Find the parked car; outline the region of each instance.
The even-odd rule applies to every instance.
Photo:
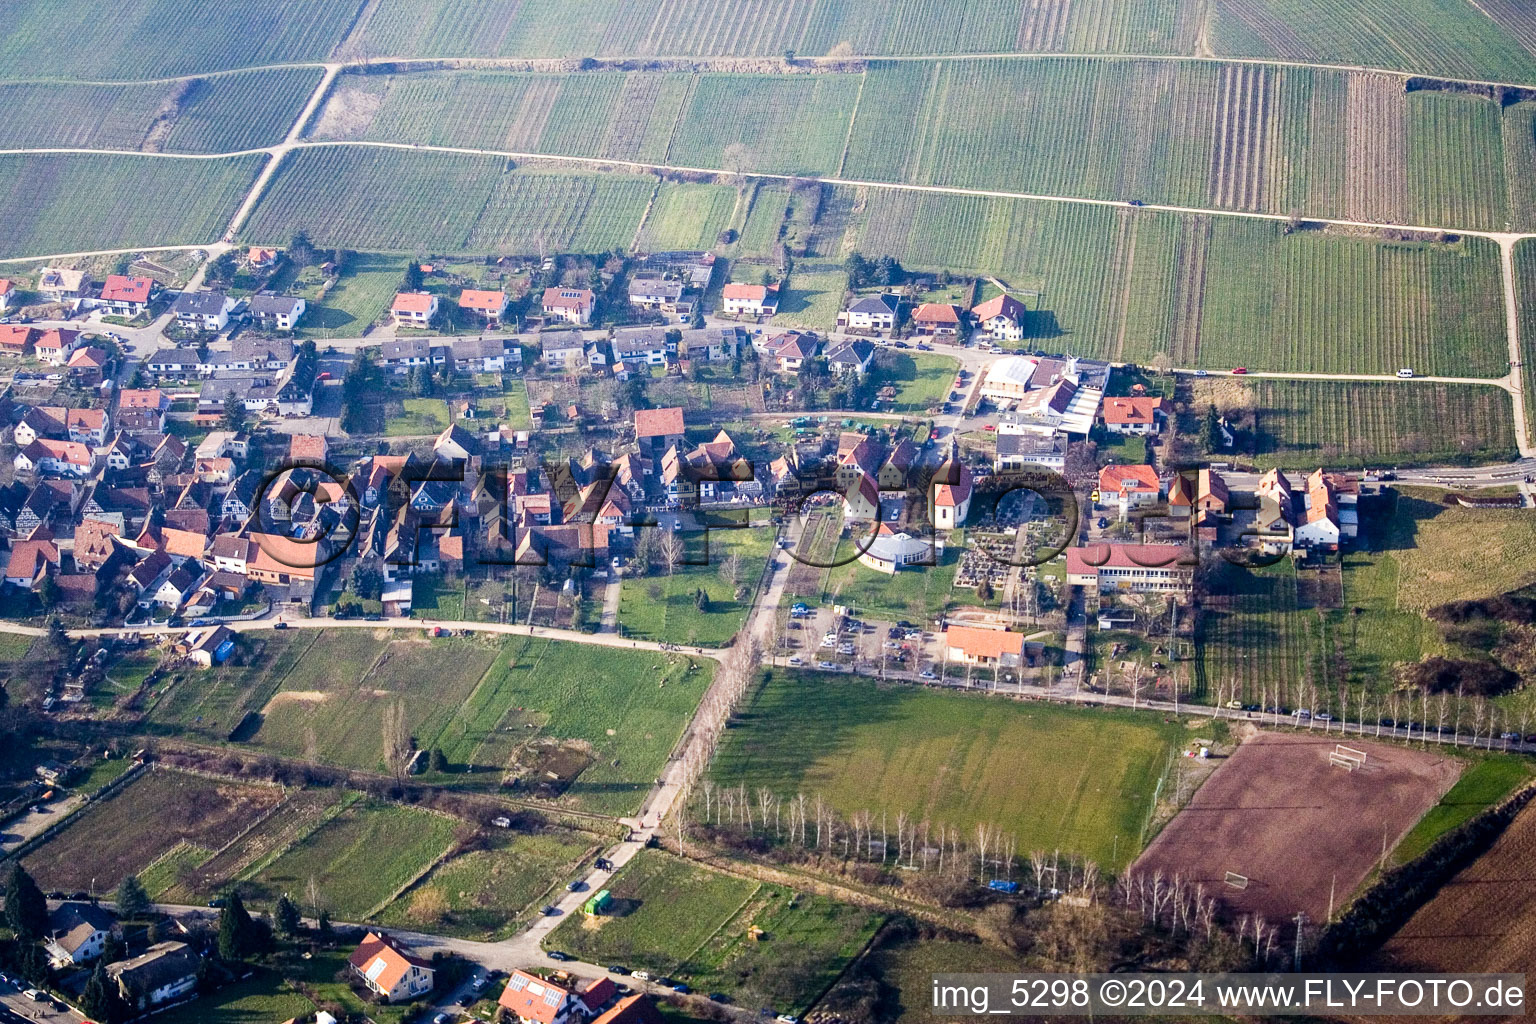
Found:
[[[1244,375],[1248,373],[1247,367],[1238,367],[1231,370],[1232,375]]]
[[[1194,372],[1194,376],[1198,378],[1204,378],[1209,376],[1208,371],[1203,369],[1199,369]]]
[[[651,976],[646,970],[636,970],[632,972],[632,976],[638,980],[649,981]]]
[[[556,950],[547,952],[548,958],[559,962],[565,962],[570,960],[571,956],[565,952]]]
[[[627,967],[620,965],[611,965],[606,968],[610,973],[625,976],[631,974]]]
[[[288,623],[280,621],[274,624],[274,629],[280,630],[284,630],[288,628]]]
[[[1415,374],[1413,368],[1400,368],[1395,375],[1400,378],[1412,378]]]
[[[803,665],[803,659],[798,656],[793,656],[788,659],[788,664],[792,666],[799,666]]]

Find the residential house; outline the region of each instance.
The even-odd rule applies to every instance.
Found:
[[[60,409],[69,439],[76,442],[93,446],[104,445],[110,433],[111,421],[106,410],[79,408],[77,409]]]
[[[41,331],[34,341],[34,351],[38,358],[54,366],[62,366],[67,362],[70,355],[78,345],[80,335],[79,331],[57,328]]]
[[[615,361],[631,366],[643,365],[650,366],[663,366],[667,363],[668,345],[665,331],[655,328],[643,328],[636,330],[622,330],[615,332],[611,345]]]
[[[807,360],[814,358],[818,351],[820,344],[816,335],[809,332],[792,331],[770,337],[765,344],[767,354],[777,372],[786,374],[799,372]]]
[[[84,478],[92,475],[97,467],[99,459],[84,443],[47,438],[38,438],[17,453],[13,465],[19,471],[74,478]]]
[[[131,319],[139,316],[147,310],[156,289],[156,282],[148,276],[129,276],[113,274],[106,277],[97,305],[110,314]]]
[[[590,1011],[572,986],[555,984],[524,970],[518,969],[513,971],[497,1002],[523,1024],[573,1024],[586,1018]]]
[[[572,372],[584,365],[586,352],[584,339],[578,331],[561,331],[541,335],[540,339],[542,360],[546,369],[558,372]]]
[[[1156,434],[1161,431],[1165,415],[1162,397],[1110,397],[1103,400],[1100,411],[1100,419],[1106,429],[1113,433],[1124,435],[1143,435]]]
[[[108,361],[107,353],[103,349],[93,346],[86,346],[77,349],[71,354],[66,364],[68,374],[80,385],[86,387],[95,387],[102,381]]]
[[[0,325],[0,352],[13,355],[23,355],[32,351],[34,338],[37,332],[31,327],[16,325]]]
[[[265,533],[252,533],[250,537],[255,549],[247,564],[247,576],[254,581],[265,584],[295,587],[291,595],[298,598],[312,591],[318,568],[324,564],[326,553],[324,543],[306,543],[278,535]]]
[[[12,545],[4,581],[10,585],[29,590],[34,589],[50,571],[57,572],[60,567],[60,553],[52,539],[40,538],[16,541]]]
[[[202,372],[202,367],[206,365],[195,349],[187,348],[160,349],[145,359],[144,366],[147,371],[158,376],[167,376],[190,377]]]
[[[861,477],[877,475],[881,464],[879,450],[866,434],[854,431],[846,431],[840,434],[835,460],[835,483],[840,491],[846,492],[855,486]]]
[[[450,351],[456,367],[460,367],[471,373],[500,373],[505,370],[507,350],[505,341],[498,337],[465,337],[452,340]]]
[[[458,303],[461,309],[473,314],[491,328],[499,328],[510,300],[504,290],[490,290],[464,289],[459,296]]]
[[[592,1024],[664,1024],[664,1019],[656,1008],[652,996],[642,992],[638,992],[619,999],[617,1003],[594,1019]]]
[[[250,298],[247,306],[250,317],[261,327],[286,332],[294,330],[296,326],[307,310],[307,304],[304,298],[296,296],[259,294]]]
[[[390,309],[390,313],[397,327],[423,329],[428,328],[439,311],[439,302],[437,296],[426,292],[401,292],[396,294]]]
[[[880,511],[880,497],[878,485],[874,477],[863,472],[844,492],[844,519],[851,521],[865,521],[878,519]]]
[[[693,313],[694,301],[686,296],[688,288],[681,279],[636,274],[628,284],[628,297],[630,305],[637,309],[663,312],[676,315],[681,319],[685,319]]]
[[[1264,535],[1259,538],[1260,548],[1276,553],[1289,550],[1293,539],[1294,510],[1291,484],[1282,471],[1277,468],[1268,471],[1261,477],[1255,492],[1261,506],[1255,515],[1254,526]]]
[[[213,538],[207,552],[217,572],[234,574],[245,576],[255,548],[254,543],[245,537],[227,533],[220,533]]]
[[[125,961],[109,964],[105,969],[108,977],[118,985],[120,996],[133,1008],[141,1011],[176,1000],[192,992],[196,987],[201,959],[197,952],[183,942],[170,941],[153,944],[143,954]]]
[[[775,315],[778,309],[780,288],[778,283],[763,285],[733,283],[724,285],[722,292],[724,313],[733,315],[758,317]]]
[[[121,527],[114,523],[94,518],[85,518],[75,527],[73,557],[77,569],[94,573],[121,557],[122,548],[117,539],[121,534]]]
[[[1296,512],[1297,521],[1294,532],[1294,546],[1305,549],[1332,550],[1358,535],[1358,484],[1354,479],[1342,474],[1329,474],[1319,469],[1308,475],[1303,495],[1303,504]]]
[[[682,331],[678,354],[691,362],[716,363],[733,359],[749,341],[745,328],[732,326],[724,328],[710,328]]]
[[[914,312],[911,318],[914,333],[925,336],[954,338],[959,335],[962,323],[960,310],[952,304],[930,303],[923,303]]]
[[[1061,434],[1025,433],[1002,434],[997,437],[994,467],[998,472],[1023,470],[1029,468],[1044,468],[1059,472],[1064,470],[1068,439]]]
[[[207,574],[201,570],[197,563],[190,562],[175,568],[158,582],[158,585],[141,597],[141,606],[147,602],[151,606],[173,612],[180,608],[183,603],[206,578]]]
[[[417,956],[397,940],[370,930],[348,960],[352,972],[371,990],[387,1002],[408,1001],[431,991],[435,984],[435,970],[430,959]]]
[[[265,269],[274,265],[278,255],[277,250],[270,248],[253,246],[248,248],[246,262],[253,269]]]
[[[173,303],[170,311],[177,320],[197,331],[208,333],[218,333],[228,326],[229,316],[236,304],[235,300],[222,290],[183,291]]]
[[[169,395],[159,389],[124,389],[118,392],[117,426],[119,430],[132,435],[165,432],[167,414],[172,403]]]
[[[0,278],[0,314],[7,312],[16,300],[17,290],[14,282],[8,279]]]
[[[595,307],[595,296],[591,289],[551,287],[544,290],[541,302],[541,309],[545,316],[561,320],[578,325],[585,325],[590,323]]]
[[[876,348],[870,341],[860,340],[844,341],[830,349],[827,354],[827,365],[830,371],[841,376],[861,376],[867,372],[875,355]]]
[[[1195,561],[1189,549],[1179,545],[1161,544],[1097,544],[1084,547],[1074,546],[1067,549],[1067,582],[1072,585],[1093,587],[1100,592],[1166,593],[1187,596],[1192,592]]]
[[[1156,504],[1162,496],[1162,486],[1156,471],[1149,465],[1109,465],[1100,470],[1097,503],[1105,507],[1119,506],[1121,518],[1126,518],[1130,510]]]
[[[877,478],[880,489],[884,491],[893,491],[905,489],[911,483],[911,474],[918,461],[919,452],[915,444],[909,438],[903,438],[892,450],[880,467]]]
[[[115,920],[109,912],[89,903],[79,902],[63,902],[49,911],[44,945],[52,967],[62,969],[87,963],[98,958],[103,951],[106,940],[115,928]]]
[[[1023,328],[1026,312],[1023,303],[1007,294],[1001,294],[974,307],[970,312],[978,330],[994,340],[1021,341],[1024,336]]]
[[[381,346],[381,365],[397,374],[405,374],[421,366],[431,366],[433,362],[432,346],[427,339],[416,337],[383,342]]]
[[[434,441],[433,450],[440,460],[466,460],[479,453],[479,442],[470,432],[456,422],[445,428]]]
[[[73,308],[88,295],[92,282],[85,271],[66,268],[44,267],[40,273],[38,291],[45,302],[66,304]]]
[[[1024,634],[991,628],[951,625],[942,633],[942,641],[947,652],[947,660],[964,664],[993,668],[1016,668],[1022,664]]]
[[[642,454],[658,459],[666,450],[682,443],[684,433],[684,416],[682,407],[636,410],[634,415],[635,437]]]
[[[900,305],[899,297],[890,293],[882,293],[878,295],[857,298],[839,313],[837,321],[839,326],[850,332],[882,334],[895,331]]]
[[[994,361],[987,369],[980,386],[980,397],[993,399],[1002,403],[1017,401],[1025,398],[1030,391],[1039,360],[1028,356],[1008,356]]]

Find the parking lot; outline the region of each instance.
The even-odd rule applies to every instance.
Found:
[[[884,677],[920,677],[924,671],[936,672],[943,659],[943,652],[935,634],[922,628],[920,624],[867,621],[838,614],[832,606],[812,606],[796,605],[791,608],[789,620],[776,654],[792,667],[845,672]]]

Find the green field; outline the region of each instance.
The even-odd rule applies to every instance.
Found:
[[[888,411],[905,415],[922,416],[930,407],[945,402],[960,365],[957,360],[947,356],[921,353],[911,354],[899,350],[883,348],[877,352],[872,375],[876,388],[892,383],[897,389],[896,401]]]
[[[844,817],[866,810],[877,816],[905,812],[914,818],[957,827],[963,836],[985,823],[1017,837],[1020,853],[1043,846],[1090,857],[1109,870],[1118,870],[1135,857],[1156,781],[1183,729],[1145,715],[1019,703],[904,686],[883,686],[865,679],[775,671],[755,690],[736,727],[729,731],[712,770],[717,783],[825,798]]]
[[[252,977],[222,988],[191,1003],[176,1007],[156,1016],[156,1020],[168,1024],[245,1024],[260,1021],[281,1021],[314,1013],[315,1005],[299,992],[283,987],[280,981],[271,971],[261,970]]]
[[[301,901],[312,877],[321,891],[325,907],[339,920],[363,921],[452,846],[456,821],[433,813],[392,805],[361,801],[335,816],[241,885],[241,891],[260,904],[269,905],[285,892]]]
[[[440,434],[451,422],[446,400],[434,398],[404,398],[400,400],[401,410],[398,414],[390,414],[385,421],[384,436],[418,436]]]
[[[762,6],[739,0],[638,1],[620,9],[599,0],[487,0],[385,0],[366,23],[365,46],[370,54],[438,56],[620,56],[711,55],[780,57],[787,49],[814,56],[841,47],[858,54],[969,53],[1016,49],[1169,52],[1194,46],[1194,19],[1180,17],[1176,0],[1080,0],[1060,17],[1059,12],[1014,0],[983,0],[958,8],[936,0],[885,0],[873,3],[818,4],[808,0],[777,0]]]
[[[1517,755],[1488,755],[1476,758],[1447,793],[1403,838],[1393,852],[1393,863],[1401,864],[1420,856],[1437,839],[1501,800],[1532,776],[1533,770],[1529,761]]]
[[[662,251],[670,249],[711,249],[716,246],[718,235],[730,225],[738,200],[737,191],[726,186],[702,184],[663,182],[660,187],[639,235],[637,248],[641,251]]]
[[[61,83],[0,84],[0,105],[13,113],[0,127],[0,148],[63,147],[202,153],[223,153],[279,143],[322,77],[317,68],[259,71],[200,80],[191,84],[182,82],[117,85],[80,85]]]
[[[686,982],[699,991],[724,991],[742,1006],[765,1005],[796,1012],[834,980],[871,938],[881,920],[875,913],[814,895],[722,874],[655,850],[642,851],[609,885],[615,908],[598,918],[574,916],[551,935],[548,945],[573,952],[583,959],[598,963],[618,962]],[[762,929],[764,935],[755,942],[746,934],[753,926]]]
[[[428,250],[456,252],[522,251],[597,252],[629,247],[655,181],[643,175],[561,174],[513,170],[503,158],[345,147],[330,147],[297,151],[283,163],[243,231],[249,241],[284,245],[296,230],[307,230],[316,244],[411,254]]]
[[[827,331],[834,327],[847,290],[848,275],[840,266],[805,262],[796,266],[783,289],[778,312],[770,321],[776,326]]]
[[[562,769],[569,783],[555,796],[582,809],[615,814],[631,813],[665,761],[712,676],[713,662],[681,656],[527,638],[427,638],[357,628],[301,632],[269,657],[255,657],[172,686],[150,713],[154,729],[220,743],[248,713],[238,741],[259,750],[373,771],[383,770],[384,710],[402,705],[407,729],[418,750],[442,749],[451,767],[439,781],[453,786],[496,787],[514,764],[532,772],[546,760]],[[206,695],[197,684],[212,683]]]
[[[391,904],[377,917],[383,924],[483,940],[506,938],[524,915],[552,889],[557,889],[592,847],[592,840],[568,833],[550,832],[486,837],[485,847],[458,854],[438,867],[416,887]],[[431,903],[412,904],[422,889],[432,889],[442,896],[448,912],[440,917],[427,913]]]
[[[713,529],[707,534],[708,552],[697,555],[709,564],[679,566],[669,574],[663,566],[644,579],[626,575],[622,582],[618,622],[628,636],[700,646],[718,647],[728,644],[741,628],[750,609],[751,599],[773,542],[774,530],[758,529]],[[739,585],[748,589],[744,600],[736,600],[733,586],[721,576],[721,564],[733,556],[740,560]],[[694,594],[701,587],[710,597],[703,611],[696,606]]]
[[[933,565],[907,569],[892,576],[869,568],[856,561],[859,550],[870,542],[868,530],[861,530],[839,542],[832,561],[839,563],[816,572],[813,582],[808,568],[802,578],[808,582],[797,587],[792,576],[791,587],[795,595],[810,601],[850,605],[858,615],[894,621],[904,619],[920,622],[937,618],[950,606],[979,604],[974,590],[954,588],[953,583],[959,565],[961,548],[956,537],[941,554],[935,552]]]
[[[182,842],[211,850],[256,821],[278,804],[282,792],[277,788],[215,781],[170,770],[154,770],[136,779],[80,812],[67,826],[25,857],[23,863],[45,889],[111,891],[125,875],[138,873]]]
[[[1519,325],[1522,360],[1522,387],[1525,395],[1536,396],[1536,238],[1519,241],[1513,252],[1519,316]],[[1536,402],[1526,401],[1525,410],[1528,431],[1536,435]]]
[[[66,2],[7,7],[6,31],[0,39],[0,66],[6,79],[103,80],[178,76],[228,68],[323,59],[342,38],[356,10],[355,4],[335,2],[317,4],[307,0],[274,0],[255,10],[233,0],[220,0],[199,6],[196,18],[187,18],[187,7],[175,0],[126,0],[113,6],[110,17],[97,17],[100,12]]]
[[[1257,426],[1257,442],[1253,448],[1254,461],[1259,467],[1325,465],[1332,467],[1396,465],[1435,465],[1509,461],[1517,457],[1510,395],[1499,387],[1426,383],[1403,384],[1358,382],[1253,380],[1239,386],[1252,393]],[[1196,408],[1205,409],[1197,384]]]
[[[221,235],[265,158],[254,156],[217,160],[181,160],[129,155],[0,155],[0,256],[39,255],[124,247],[209,243]]]
[[[357,253],[348,259],[334,285],[321,296],[320,289],[322,282],[317,269],[307,269],[299,275],[296,293],[305,297],[308,304],[302,327],[308,333],[317,333],[322,336],[358,336],[369,326],[385,314],[402,284],[408,258],[369,253]]]

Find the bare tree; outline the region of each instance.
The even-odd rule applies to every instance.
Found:
[[[743,560],[739,555],[733,554],[723,559],[718,570],[721,579],[734,589],[740,585],[743,572]]]
[[[381,734],[382,756],[385,764],[395,777],[398,784],[402,781],[411,761],[412,753],[411,740],[405,719],[405,709],[402,701],[385,707],[381,720]]]
[[[681,563],[685,553],[685,545],[682,539],[675,533],[665,535],[660,544],[660,554],[669,574],[675,573],[676,568]]]

